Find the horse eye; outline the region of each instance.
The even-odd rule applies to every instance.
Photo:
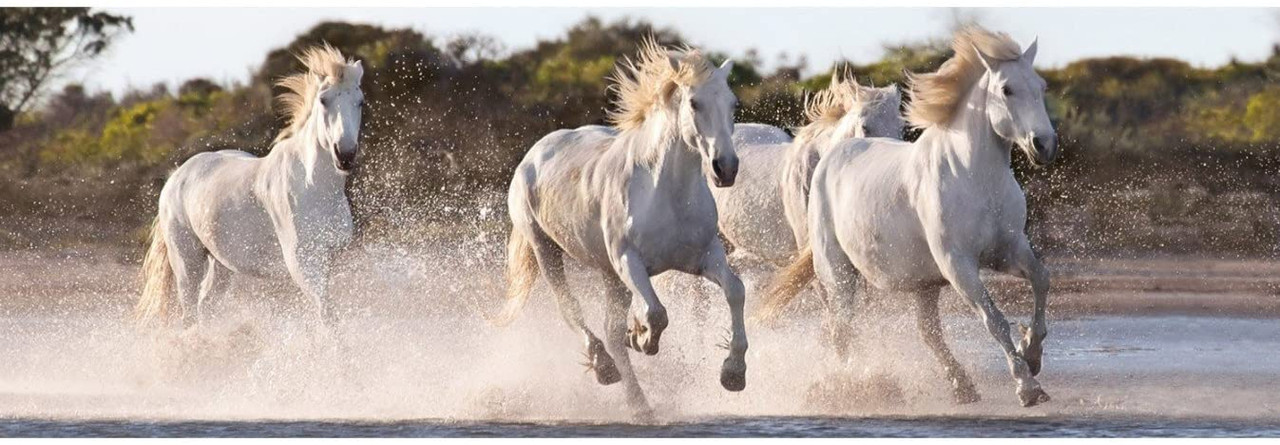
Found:
[[[1002,91],[1005,96],[1012,96],[1013,94],[1012,90],[1007,86],[1002,86]]]
[[[329,107],[329,99],[327,98],[322,97],[320,100],[322,104],[322,106],[327,107],[325,108]]]
[[[691,101],[690,104],[692,110],[696,112],[697,110],[698,112],[699,108],[698,102],[694,101]]]

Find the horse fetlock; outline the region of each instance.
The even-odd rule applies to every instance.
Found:
[[[720,381],[722,385],[726,390],[736,392],[744,390],[746,385],[746,364],[744,359],[739,355],[732,355],[726,358],[722,366]]]
[[[1047,332],[1044,332],[1042,327],[1038,333],[1019,323],[1019,328],[1023,335],[1016,348],[1016,352],[1026,362],[1028,369],[1032,376],[1037,376],[1041,369],[1043,351],[1042,344]]]

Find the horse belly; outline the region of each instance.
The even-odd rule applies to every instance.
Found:
[[[273,222],[264,210],[247,205],[225,207],[216,211],[201,224],[200,235],[211,255],[234,272],[263,277],[283,277],[287,275],[283,254]]]
[[[850,221],[841,237],[844,250],[849,253],[850,260],[867,281],[879,289],[908,290],[945,283],[934,259],[918,218],[906,208],[889,211],[850,213]]]

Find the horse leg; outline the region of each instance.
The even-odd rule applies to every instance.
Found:
[[[658,298],[652,286],[647,269],[637,250],[628,248],[623,250],[621,254],[616,256],[615,265],[619,277],[631,293],[640,296],[645,302],[645,320],[634,319],[628,333],[629,343],[632,348],[648,355],[654,355],[658,353],[660,336],[668,324],[666,309]]]
[[[331,264],[330,252],[326,249],[316,248],[307,248],[300,246],[295,248],[293,255],[286,255],[286,263],[289,271],[295,282],[306,296],[312,301],[316,311],[317,319],[329,334],[333,333],[337,323],[336,315],[328,294],[329,276]]]
[[[196,302],[196,309],[198,322],[203,323],[206,318],[206,306],[212,298],[225,294],[231,280],[231,271],[211,256],[207,256],[206,260],[208,264],[203,281],[201,282],[199,296]]]
[[[853,319],[861,280],[861,276],[836,240],[833,232],[824,225],[814,234],[812,248],[814,259],[814,272],[818,279],[814,288],[825,305],[822,325],[825,342],[833,346],[837,356],[843,363],[851,360],[851,348],[853,340]]]
[[[623,382],[629,408],[641,419],[647,420],[652,418],[653,413],[639,384],[629,359],[628,348],[628,318],[631,302],[631,296],[624,283],[614,276],[610,276],[611,272],[603,273],[606,287],[606,327],[605,336],[608,349],[616,359],[617,369],[621,370],[621,378]]]
[[[980,278],[976,260],[958,261],[951,257],[951,261],[939,261],[942,272],[956,290],[973,304],[979,311],[991,336],[997,341],[1004,351],[1009,369],[1017,384],[1016,391],[1022,405],[1027,407],[1048,401],[1049,397],[1043,390],[1033,376],[1026,362],[1017,351],[1010,336],[1010,328],[1007,320],[990,297]]]
[[[544,276],[556,296],[557,304],[563,319],[571,328],[579,332],[584,337],[586,362],[584,364],[588,369],[594,372],[597,382],[602,385],[608,385],[618,382],[621,378],[614,360],[606,350],[604,344],[586,325],[579,302],[571,293],[564,271],[563,251],[548,240],[534,238],[534,251],[535,257]]]
[[[948,380],[952,384],[953,395],[957,403],[964,404],[980,401],[980,397],[974,385],[965,371],[955,358],[945,341],[943,335],[939,312],[939,297],[937,288],[915,292],[917,304],[917,322],[922,339],[929,348],[937,360],[942,364]]]
[[[1047,335],[1046,304],[1049,287],[1049,272],[1036,256],[1026,239],[1022,238],[1015,249],[1010,260],[1004,264],[1003,271],[1012,275],[1026,279],[1031,282],[1034,298],[1034,313],[1031,329],[1022,328],[1022,338],[1017,346],[1017,350],[1027,363],[1032,375],[1038,375],[1041,369],[1042,359],[1042,343]]]
[[[197,325],[199,320],[197,314],[198,300],[200,293],[200,284],[205,273],[208,255],[199,239],[189,230],[171,224],[171,229],[166,232],[166,242],[169,247],[169,261],[174,274],[179,305],[182,310],[181,320],[183,328],[189,328]]]
[[[723,290],[729,309],[731,321],[731,336],[727,345],[729,353],[722,366],[720,381],[725,389],[731,391],[742,391],[746,384],[745,376],[746,372],[745,353],[748,347],[748,342],[745,330],[744,317],[745,287],[728,262],[722,245],[718,240],[713,242],[709,251],[703,259],[700,271],[701,276],[713,282]]]

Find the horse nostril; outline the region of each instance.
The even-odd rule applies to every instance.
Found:
[[[712,166],[713,172],[717,178],[723,178],[723,173],[724,173],[719,160],[712,160]]]
[[[1044,144],[1041,142],[1040,138],[1033,138],[1033,147],[1039,152],[1043,152],[1044,148]]]

